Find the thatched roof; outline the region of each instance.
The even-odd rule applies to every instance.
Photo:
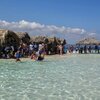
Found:
[[[30,37],[28,33],[26,32],[18,32],[16,33],[20,40],[21,41],[24,43],[29,43],[30,41]]]
[[[50,37],[48,38],[49,42],[54,42],[55,40],[58,44],[63,42],[63,39],[61,39],[54,37]]]
[[[100,44],[100,41],[95,39],[96,38],[87,38],[83,39],[77,42],[76,44],[87,45],[91,45],[89,44],[95,45]]]
[[[35,42],[40,43],[44,42],[46,37],[38,36],[34,36],[33,38],[32,36],[30,42]]]
[[[55,38],[55,37],[34,36],[34,37],[31,37],[31,39],[30,42],[37,42],[37,43],[42,43],[43,42],[43,43],[46,43],[48,41],[48,43],[54,42],[56,40],[57,43],[62,43],[64,41],[63,39]],[[47,40],[46,39],[47,39]],[[46,40],[46,41],[45,40]]]
[[[2,29],[0,31],[0,45],[17,45],[15,46],[19,45],[19,39],[17,35],[15,34],[16,33],[10,30],[6,30]]]

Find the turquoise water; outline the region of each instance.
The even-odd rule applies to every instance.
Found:
[[[13,60],[1,60],[0,58],[0,100],[100,100],[100,55],[98,54],[94,54],[88,55],[90,54],[85,55],[81,54],[83,55],[73,55],[53,57],[49,57],[42,62],[33,61],[29,59],[25,61],[24,59],[22,62],[17,62],[17,63]]]

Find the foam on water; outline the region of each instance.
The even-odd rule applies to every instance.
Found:
[[[100,55],[92,54],[94,55],[76,55],[64,56],[60,58],[60,56],[56,57],[49,57],[42,62],[35,62],[31,61],[30,59],[26,61],[16,63],[14,60],[0,60],[0,100],[99,100],[100,98],[99,93],[100,95]]]

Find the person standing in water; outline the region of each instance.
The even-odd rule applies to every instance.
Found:
[[[37,60],[40,61],[44,60],[45,52],[45,50],[44,45],[39,51],[39,56],[38,54]]]
[[[19,49],[15,54],[16,62],[18,61],[22,61],[20,59],[21,55]]]
[[[37,57],[36,52],[33,52],[31,55],[31,59],[36,60],[37,60]]]

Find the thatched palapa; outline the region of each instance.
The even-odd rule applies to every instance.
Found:
[[[47,37],[39,36],[34,36],[33,38],[32,36],[30,42],[43,43],[44,43],[44,42],[46,38]]]
[[[12,31],[11,30],[7,30],[1,29],[0,32],[0,45],[3,46],[9,46],[13,45],[14,46],[18,46],[19,44],[19,39],[17,35]]]
[[[30,37],[28,33],[26,32],[18,32],[16,33],[20,40],[20,42],[27,43],[27,45],[30,41]]]
[[[77,42],[76,44],[83,45],[96,45],[100,44],[100,41],[95,39],[96,38],[87,38],[83,39]]]
[[[49,42],[57,42],[57,44],[59,44],[63,42],[65,40],[58,38],[54,37],[50,37],[48,38]]]
[[[35,36],[31,38],[30,42],[45,43],[49,42],[47,43],[55,42],[56,40],[57,44],[64,42],[62,41],[65,41],[58,38],[52,37],[39,36]]]

